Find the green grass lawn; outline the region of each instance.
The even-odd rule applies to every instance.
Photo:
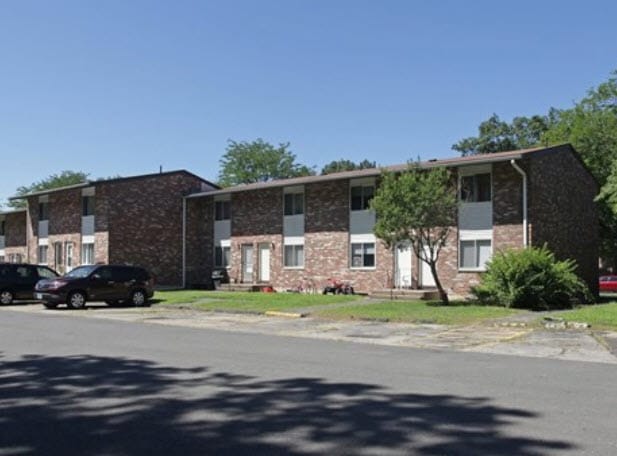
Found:
[[[155,297],[159,305],[179,305],[186,304],[192,307],[204,310],[224,310],[254,312],[277,311],[290,311],[307,307],[338,303],[350,302],[362,298],[358,296],[313,295],[290,293],[233,292],[222,292],[199,290],[181,290],[177,291],[157,291]]]
[[[364,305],[349,305],[336,308],[319,310],[314,315],[326,318],[341,319],[380,319],[399,322],[445,324],[469,324],[488,319],[507,317],[522,311],[500,307],[482,306],[465,303],[453,303],[448,306],[443,306],[436,302],[430,301],[385,301]]]
[[[584,306],[577,309],[561,312],[556,315],[563,318],[568,321],[586,322],[592,325],[593,328],[617,330],[617,302],[611,302],[613,303]]]

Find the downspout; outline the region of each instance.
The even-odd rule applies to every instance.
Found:
[[[186,222],[186,196],[183,196],[182,203],[182,288],[185,289],[186,287],[186,229],[187,231]]]
[[[522,176],[523,182],[523,194],[522,198],[523,214],[523,243],[524,247],[528,247],[528,219],[527,196],[527,175],[523,169],[518,165],[513,158],[510,162],[516,171]]]

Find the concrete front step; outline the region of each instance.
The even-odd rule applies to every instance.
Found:
[[[369,294],[369,298],[384,299],[409,300],[430,300],[439,299],[439,292],[435,289],[423,289],[419,290],[405,289],[383,289],[374,291]]]
[[[271,285],[266,283],[261,284],[241,283],[224,283],[226,284],[221,284],[216,287],[216,291],[261,291],[265,288],[271,287]]]

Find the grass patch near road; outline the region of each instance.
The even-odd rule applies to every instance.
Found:
[[[517,310],[500,307],[474,305],[469,303],[452,303],[447,307],[433,301],[385,301],[372,304],[342,306],[337,308],[319,310],[313,315],[325,318],[342,319],[376,319],[397,322],[443,324],[452,325],[461,325],[475,323],[483,320],[507,317],[522,312]]]
[[[613,302],[606,304],[600,304],[584,306],[573,310],[559,312],[556,316],[563,318],[567,321],[587,322],[592,325],[593,328],[617,330],[617,302]]]
[[[291,311],[308,307],[339,303],[351,302],[363,298],[359,296],[324,295],[318,294],[313,295],[294,293],[233,292],[223,292],[199,290],[181,290],[177,291],[156,291],[155,299],[160,301],[158,305],[181,305],[186,304],[201,310],[221,310],[254,312],[277,311]]]

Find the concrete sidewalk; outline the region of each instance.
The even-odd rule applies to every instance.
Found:
[[[1,310],[38,313],[45,316],[69,315],[80,318],[98,318],[140,323],[168,325],[295,337],[303,337],[372,344],[377,344],[441,350],[455,350],[592,362],[617,363],[617,333],[588,330],[549,330],[523,326],[505,326],[496,322],[491,322],[466,326],[451,326],[428,324],[413,324],[367,321],[333,321],[308,317],[292,319],[259,315],[200,311],[189,308],[152,307],[148,308],[112,308],[94,303],[85,310],[77,311],[60,309],[48,310],[39,304],[4,306]]]

